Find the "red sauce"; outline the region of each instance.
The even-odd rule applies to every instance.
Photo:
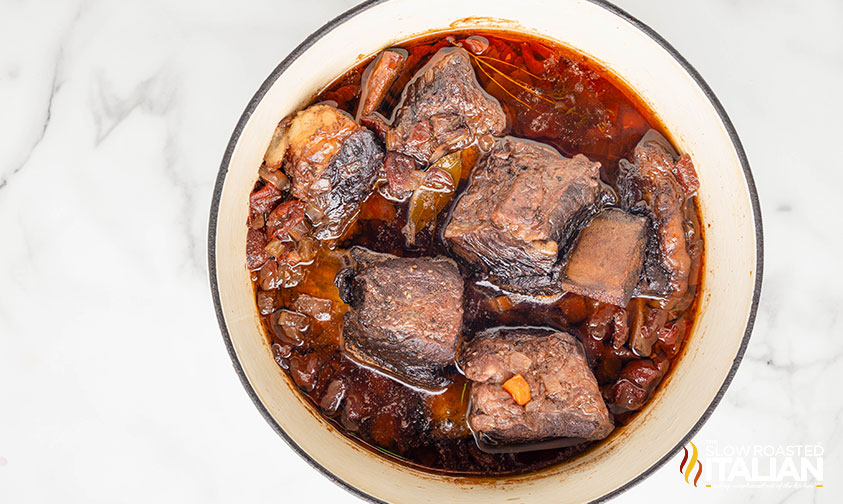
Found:
[[[440,396],[419,392],[354,363],[341,350],[342,315],[348,308],[340,299],[333,280],[343,263],[339,253],[322,249],[312,265],[304,267],[303,279],[297,286],[264,292],[254,276],[259,311],[263,310],[264,325],[276,359],[318,411],[344,433],[383,455],[428,470],[451,473],[489,475],[527,472],[563,461],[588,448],[592,444],[526,453],[492,454],[479,451],[465,421],[468,398],[466,379],[452,366],[447,371],[454,383]],[[602,164],[601,178],[614,187],[619,159],[631,159],[634,146],[651,127],[670,138],[647,104],[598,63],[562,45],[506,32],[453,31],[414,39],[397,45],[410,53],[407,64],[379,109],[388,118],[409,78],[438,50],[458,43],[470,51],[488,42],[481,56],[473,55],[473,64],[480,86],[500,101],[508,119],[508,134],[551,144],[567,157],[581,153]],[[552,304],[518,303],[466,282],[464,338],[482,329],[501,325],[535,325],[568,331],[580,338],[604,395],[618,379],[624,363],[638,359],[626,346],[616,349],[598,338],[610,328],[617,308],[570,293]],[[451,207],[440,212],[438,221],[419,234],[416,245],[408,248],[401,232],[407,213],[407,203],[392,203],[375,192],[364,204],[357,222],[346,233],[338,249],[359,245],[400,256],[448,254],[436,236]],[[689,293],[661,318],[653,318],[664,336],[656,343],[650,357],[660,366],[675,366],[684,339],[694,319],[702,253],[702,229],[694,197],[685,207],[686,224],[695,230],[689,246],[693,262]],[[298,347],[290,344],[274,321],[279,309],[294,310],[293,303],[303,293],[329,301],[318,320],[310,319],[307,335]],[[354,113],[368,59],[329,84],[312,102],[334,101],[340,109]],[[659,308],[659,300],[632,300],[627,310]],[[628,411],[614,416],[619,429],[635,414]],[[463,178],[458,193],[467,183]]]

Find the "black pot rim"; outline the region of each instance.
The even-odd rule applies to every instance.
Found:
[[[283,429],[270,414],[251,385],[235,352],[222,310],[216,267],[216,239],[219,207],[223,186],[234,149],[248,120],[272,85],[287,68],[317,41],[330,31],[362,12],[391,0],[367,0],[336,17],[311,34],[284,59],[269,75],[249,102],[233,131],[222,160],[215,183],[210,211],[208,235],[208,264],[211,290],[215,309],[222,336],[235,370],[246,391],[265,420],[286,443],[308,463],[326,477],[349,492],[366,501],[377,503],[386,502],[361,490],[332,473],[307,454]],[[754,180],[745,151],[733,124],[719,100],[697,70],[667,41],[651,28],[622,9],[605,0],[587,0],[612,13],[639,29],[670,54],[693,79],[709,100],[725,127],[742,166],[752,206],[756,233],[756,252],[755,283],[750,311],[741,344],[726,378],[711,403],[687,435],[672,449],[643,472],[625,484],[592,501],[596,503],[615,497],[642,481],[661,467],[701,429],[723,397],[733,378],[748,346],[755,320],[760,297],[763,273],[763,234],[760,204]]]

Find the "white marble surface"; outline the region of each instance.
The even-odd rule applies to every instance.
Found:
[[[307,34],[353,4],[354,0],[205,2],[60,0],[52,1],[0,0],[0,502],[288,502],[307,495],[309,502],[356,502],[355,498],[327,481],[283,444],[250,403],[229,363],[214,317],[206,274],[205,237],[212,186],[226,142],[245,104],[268,73]],[[763,207],[766,247],[764,290],[756,328],[744,362],[724,400],[695,440],[768,445],[821,443],[825,449],[823,489],[693,489],[678,476],[679,457],[616,500],[624,502],[841,502],[843,395],[843,335],[840,255],[843,241],[838,215],[842,172],[843,2],[838,1],[724,0],[701,2],[622,0],[620,5],[665,35],[706,78],[732,116],[752,163]]]

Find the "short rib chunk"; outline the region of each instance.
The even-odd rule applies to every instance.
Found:
[[[490,153],[475,168],[468,186],[452,211],[451,218],[443,236],[457,255],[488,275],[493,283],[510,291],[529,294],[547,294],[559,289],[558,282],[553,282],[551,276],[561,248],[578,223],[597,204],[602,188],[599,179],[599,163],[592,162],[580,154],[568,160],[552,148],[529,140],[507,137],[496,142]]]
[[[470,395],[472,405],[467,420],[473,430],[499,443],[529,443],[564,437],[597,440],[605,438],[614,428],[597,384],[578,340],[570,334],[548,330],[527,328],[497,328],[480,334],[462,351],[459,361],[462,370],[472,383]],[[529,383],[530,399],[524,406],[518,405],[513,398],[502,386],[505,381],[519,374]]]
[[[417,387],[434,389],[446,386],[449,382],[441,373],[442,369],[453,361],[461,332],[463,309],[462,304],[463,280],[457,267],[452,260],[444,257],[426,258],[404,258],[373,252],[360,248],[353,248],[351,254],[356,266],[339,272],[337,282],[343,300],[352,307],[345,316],[344,337],[344,350],[358,361],[382,371],[401,381]]]
[[[499,102],[484,91],[477,81],[467,52],[458,47],[440,49],[413,78],[405,88],[399,105],[395,110],[391,126],[386,133],[387,151],[394,151],[413,158],[420,164],[425,165],[448,153],[467,147],[484,135],[501,135],[506,127],[506,118]]]

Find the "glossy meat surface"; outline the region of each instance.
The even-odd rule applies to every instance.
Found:
[[[477,336],[462,352],[459,360],[461,368],[471,382],[471,409],[468,416],[468,422],[474,431],[501,443],[526,443],[561,437],[595,440],[605,438],[614,428],[594,377],[578,340],[568,333],[525,328],[492,329]],[[501,385],[515,375],[521,375],[529,385],[531,399],[521,407]]]
[[[345,317],[344,338],[346,351],[359,361],[382,370],[411,385],[428,388],[442,387],[451,382],[440,371],[454,359],[462,327],[462,306],[463,280],[454,262],[444,257],[426,258],[402,258],[357,248],[350,251],[356,266],[339,273],[337,282],[344,301],[352,307]]]
[[[566,264],[561,284],[563,289],[608,303],[623,307],[627,305],[638,282],[645,253],[647,218],[630,214],[614,207],[596,214],[586,227],[580,231]]]
[[[298,112],[280,123],[266,152],[264,160],[268,167],[279,168],[286,160],[289,165],[284,168],[292,180],[292,195],[302,200],[306,197],[311,186],[322,174],[333,157],[340,149],[343,143],[352,133],[360,128],[347,113],[327,104],[316,104]]]
[[[662,296],[684,293],[687,288],[691,266],[691,258],[687,248],[683,210],[685,199],[685,190],[677,178],[672,149],[664,138],[657,134],[647,134],[635,148],[633,158],[634,164],[622,159],[618,180],[619,192],[624,208],[651,217],[652,227],[641,280],[637,290],[641,295]],[[693,167],[688,168],[687,163],[683,163],[685,178],[690,178],[689,173],[693,174]]]
[[[381,148],[376,141],[375,135],[369,130],[361,128],[351,134],[343,143],[339,151],[331,160],[326,169],[309,189],[306,199],[308,206],[308,213],[315,230],[314,235],[317,239],[324,240],[340,237],[350,223],[357,215],[363,202],[370,196],[382,165],[383,155]]]
[[[448,153],[468,146],[484,135],[501,135],[506,127],[506,118],[498,101],[486,93],[477,82],[468,53],[462,49],[453,47],[439,50],[406,87],[400,104],[395,111],[391,129],[386,132],[386,150],[395,151],[413,158],[421,164],[427,164]]]
[[[450,222],[444,232],[445,239],[457,255],[488,275],[494,283],[507,290],[528,293],[552,293],[559,288],[551,277],[562,245],[577,223],[597,204],[602,190],[599,178],[599,166],[580,154],[568,160],[552,148],[529,140],[507,137],[498,141],[473,172],[468,186],[452,211]]]
[[[265,157],[266,166],[283,166],[292,183],[290,194],[307,205],[307,214],[314,229],[313,236],[321,240],[338,238],[356,216],[362,203],[370,195],[383,164],[383,152],[373,133],[355,123],[347,113],[327,104],[317,104],[304,109],[280,124]]]

